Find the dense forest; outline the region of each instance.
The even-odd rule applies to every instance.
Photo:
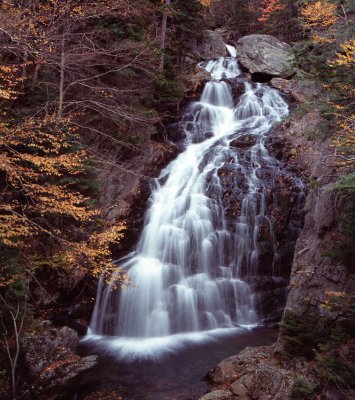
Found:
[[[48,321],[55,327],[68,326],[84,336],[94,305],[97,285],[99,277],[116,288],[129,286],[131,282],[125,270],[118,270],[114,260],[129,252],[139,236],[150,191],[149,182],[182,150],[175,143],[179,137],[179,121],[187,103],[197,98],[206,79],[197,64],[208,59],[202,54],[212,32],[219,32],[226,44],[235,45],[242,36],[258,34],[272,36],[291,45],[295,53],[296,67],[292,80],[305,84],[306,101],[292,101],[291,114],[282,121],[282,129],[287,129],[305,116],[306,122],[299,128],[307,144],[296,151],[303,156],[312,149],[319,149],[323,157],[320,163],[331,167],[333,172],[326,181],[305,172],[317,163],[311,157],[295,169],[302,170],[307,192],[317,197],[326,185],[324,192],[332,195],[329,211],[335,214],[333,221],[316,236],[322,245],[321,255],[334,270],[339,264],[345,268],[349,281],[353,280],[355,226],[355,157],[354,67],[355,61],[354,0],[95,0],[2,0],[0,4],[0,99],[1,103],[0,138],[0,344],[0,399],[61,398],[57,393],[38,390],[40,378],[28,377],[25,350],[29,335],[36,335]],[[318,374],[313,380],[299,371],[293,383],[292,399],[350,399],[354,389],[354,292],[331,289],[329,297],[316,313],[307,306],[301,313],[298,307],[288,307],[280,324],[280,339],[284,356],[290,360],[302,357],[317,368]],[[49,371],[68,363],[78,364],[80,357],[73,352],[47,366]],[[310,129],[307,121],[311,111],[316,117],[317,124]],[[97,398],[126,398],[107,394]],[[258,76],[249,74],[250,81],[258,81]],[[269,82],[272,77],[263,76],[261,82]],[[292,98],[292,89],[284,97]]]

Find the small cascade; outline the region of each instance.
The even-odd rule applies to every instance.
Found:
[[[228,52],[231,57],[236,58],[237,56],[237,52],[235,47],[230,45],[226,44],[226,47]]]
[[[212,75],[212,80],[206,83],[200,101],[191,103],[187,108],[180,124],[186,135],[184,151],[164,169],[155,181],[145,218],[145,225],[135,253],[121,265],[129,274],[133,286],[118,292],[100,282],[95,308],[90,327],[92,334],[117,336],[129,339],[143,339],[163,337],[186,332],[201,332],[257,323],[259,319],[249,278],[256,276],[260,267],[260,235],[266,232],[270,242],[272,257],[268,271],[268,275],[277,276],[280,257],[270,216],[270,194],[276,178],[274,172],[269,180],[263,180],[261,171],[271,171],[280,170],[279,162],[270,156],[265,146],[265,137],[270,128],[288,114],[288,106],[277,91],[263,84],[251,84],[242,79],[234,48],[227,46],[231,57],[220,58],[200,64]],[[232,182],[231,188],[236,189],[239,197],[235,199],[233,219],[228,218],[228,211],[232,206],[232,195],[228,199],[226,187],[231,176],[238,180]],[[245,90],[235,106],[230,83],[236,80],[243,82]],[[250,143],[247,150],[239,151],[233,142],[247,139]],[[233,169],[234,175],[225,170],[227,165]],[[297,179],[292,177],[293,184],[298,185]]]

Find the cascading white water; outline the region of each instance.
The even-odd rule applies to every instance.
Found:
[[[237,52],[235,47],[230,45],[226,44],[226,47],[228,52],[230,56],[236,58],[237,56]]]
[[[263,143],[264,136],[273,124],[288,114],[288,107],[277,91],[265,85],[245,83],[245,92],[235,107],[229,83],[221,79],[239,79],[240,71],[235,57],[214,59],[201,65],[210,72],[213,79],[206,84],[200,100],[189,106],[180,125],[186,134],[185,150],[162,171],[154,186],[145,220],[145,225],[135,254],[120,267],[127,269],[133,285],[118,293],[100,282],[95,309],[90,327],[92,333],[130,338],[148,338],[161,337],[183,332],[198,332],[257,322],[252,293],[244,278],[256,274],[258,266],[258,235],[261,225],[268,224],[274,242],[271,223],[267,215],[263,185],[257,174],[262,164],[272,164],[276,161],[270,157]],[[245,177],[247,189],[242,202],[240,214],[232,231],[226,221],[222,198],[219,170],[227,162],[232,161]],[[230,141],[251,133],[255,138],[255,143],[250,149],[247,162],[239,160],[238,152],[231,150]],[[278,255],[275,243],[275,248],[272,274],[276,273]]]

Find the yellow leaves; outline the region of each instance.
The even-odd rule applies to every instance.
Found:
[[[319,35],[318,33],[314,32],[312,32],[310,37],[313,42],[320,45],[326,45],[334,42],[334,38],[331,38],[324,35]]]
[[[350,303],[352,297],[351,294],[343,291],[325,291],[325,300],[322,302],[321,307],[327,309],[334,309],[334,307],[336,307],[342,309],[349,307]]]
[[[323,30],[329,27],[335,23],[339,18],[336,13],[337,6],[334,4],[326,0],[321,0],[314,3],[307,3],[301,11],[301,18],[303,19],[305,27],[318,30]]]
[[[24,66],[20,65],[13,66],[11,65],[0,65],[0,100],[12,100],[17,98],[20,93],[20,86],[23,80],[20,74],[21,68]]]
[[[26,273],[33,273],[37,268],[52,267],[64,269],[68,268],[79,277],[88,272],[96,278],[102,275],[116,287],[127,284],[127,277],[112,261],[111,247],[123,237],[124,223],[101,226],[92,232],[99,210],[89,208],[90,199],[74,189],[78,174],[83,173],[88,154],[82,149],[72,148],[75,141],[75,129],[71,129],[70,121],[64,121],[66,126],[58,126],[52,115],[40,119],[28,119],[17,125],[9,119],[0,122],[0,168],[7,184],[2,187],[0,202],[0,244],[9,248],[21,249],[30,254],[26,259]],[[31,256],[31,246],[34,238],[51,238],[52,242],[49,250],[53,253],[41,264]],[[7,277],[4,281],[0,279],[0,286],[10,285],[13,281]]]
[[[343,52],[341,53],[337,52],[336,54],[336,58],[334,60],[331,64],[333,66],[339,66],[354,67],[355,61],[355,38],[347,41],[341,45]]]
[[[102,232],[93,234],[89,240],[93,243],[100,249],[105,253],[108,248],[109,245],[119,241],[123,236],[123,232],[126,228],[125,224],[121,222],[121,223],[112,226]]]
[[[7,246],[12,247],[23,247],[23,239],[24,239],[36,233],[36,229],[29,222],[26,218],[20,215],[11,212],[11,207],[8,205],[0,205],[0,242]]]
[[[335,154],[339,159],[338,163],[338,167],[343,168],[353,167],[355,164],[355,114],[348,116],[338,113],[337,112],[335,121],[337,126],[337,131],[335,136],[331,143],[335,150]]]
[[[125,227],[125,222],[121,222],[114,225],[108,226],[102,231],[92,233],[86,241],[77,243],[71,243],[69,247],[61,255],[67,266],[71,268],[75,268],[84,269],[89,272],[93,277],[97,278],[102,275],[107,283],[111,283],[115,287],[128,283],[128,278],[125,272],[119,269],[117,265],[112,262],[112,256],[110,246],[116,243],[116,245],[123,236]]]
[[[39,173],[58,177],[68,173],[72,175],[79,174],[83,169],[83,161],[87,155],[85,151],[81,150],[81,151],[74,152],[67,154],[55,155],[57,156],[49,155],[45,155],[41,156],[33,154],[26,153],[22,153],[19,157],[22,161],[32,164],[36,169]],[[32,144],[31,148],[37,148],[38,150],[42,150],[42,146]],[[49,153],[48,148],[44,152]]]
[[[42,233],[49,234],[54,231],[43,218],[51,218],[55,215],[73,219],[80,224],[89,222],[98,214],[98,210],[89,209],[88,203],[90,199],[72,188],[72,182],[76,182],[74,177],[84,171],[84,163],[87,159],[87,153],[82,149],[72,149],[70,143],[76,137],[71,134],[70,120],[64,130],[55,125],[53,117],[49,116],[42,119],[28,119],[17,125],[9,119],[0,123],[0,168],[7,184],[2,187],[0,209],[0,218],[2,222],[2,227],[0,233],[0,242],[4,245],[12,247],[21,245],[34,234]],[[62,182],[58,179],[67,178],[68,183]],[[38,220],[39,216],[42,220]]]

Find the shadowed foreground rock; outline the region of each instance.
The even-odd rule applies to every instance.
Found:
[[[69,327],[55,328],[49,322],[45,321],[36,331],[27,333],[24,337],[22,343],[25,361],[29,375],[30,383],[30,388],[27,392],[24,398],[29,399],[49,399],[53,400],[62,398],[63,394],[74,384],[81,373],[90,369],[96,364],[96,355],[81,357],[75,353],[79,343],[79,339],[77,333]]]
[[[276,346],[264,346],[255,348],[247,348],[237,355],[224,360],[215,368],[209,373],[209,377],[218,390],[212,391],[204,396],[199,400],[250,400],[254,399],[263,400],[289,400],[296,377],[300,375],[306,376],[311,383],[317,379],[317,374],[311,365],[301,358],[292,360],[279,354],[275,353]]]

